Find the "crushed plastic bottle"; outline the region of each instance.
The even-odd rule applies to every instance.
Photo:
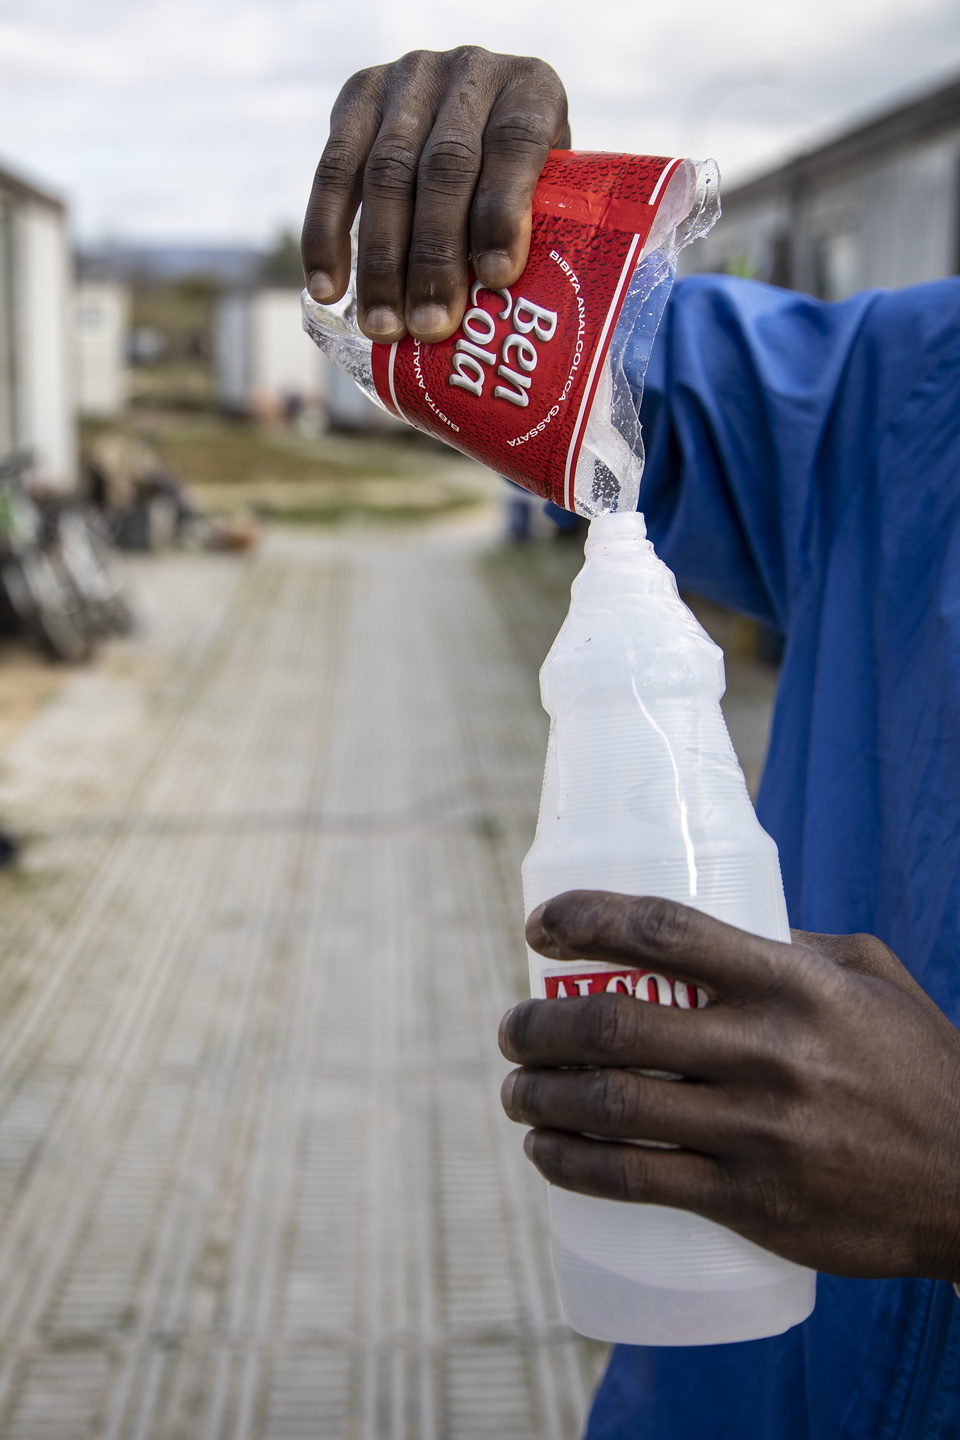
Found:
[[[674,899],[758,935],[790,942],[776,846],[756,818],[719,704],[724,687],[723,656],[679,597],[674,577],[652,550],[641,514],[607,514],[591,521],[583,570],[573,583],[570,611],[541,671],[542,698],[551,723],[537,834],[523,865],[525,913],[565,890],[585,888]],[[669,1208],[607,1201],[549,1187],[554,1268],[566,1317],[573,1328],[599,1340],[633,1344],[690,1345],[740,1341],[779,1333],[807,1318],[815,1299],[815,1273],[778,1257],[706,1218]],[[649,1002],[696,1008],[707,995],[668,976],[594,962],[556,964],[529,950],[531,994],[551,999],[615,990]]]
[[[674,276],[678,249],[710,228],[719,212],[716,165],[678,158],[553,151],[534,195],[530,257],[521,279],[507,290],[488,290],[471,277],[470,302],[458,332],[447,341],[429,346],[408,336],[396,344],[373,344],[359,330],[355,290],[356,250],[350,288],[341,301],[327,307],[302,294],[303,324],[308,334],[374,403],[547,499],[586,516],[636,508],[643,462],[636,393],[623,373],[623,353],[632,335],[632,377],[643,368]]]

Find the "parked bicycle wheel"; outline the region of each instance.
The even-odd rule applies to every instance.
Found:
[[[24,451],[0,459],[0,586],[6,594],[7,606],[19,629],[52,657],[71,662],[87,659],[99,637],[128,631],[133,619],[121,585],[111,566],[111,544],[100,519],[92,507],[54,495],[38,502],[24,481],[32,460]]]
[[[128,633],[132,626],[133,617],[120,581],[111,564],[111,546],[99,517],[91,508],[71,505],[59,509],[51,519],[47,550],[55,567],[73,593],[83,618],[84,627],[92,639]]]
[[[8,555],[0,564],[0,578],[14,613],[18,616],[25,634],[52,658],[73,663],[88,659],[92,649],[92,641],[81,608],[72,589],[58,574],[48,555],[38,548]]]

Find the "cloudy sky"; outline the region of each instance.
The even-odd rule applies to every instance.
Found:
[[[730,183],[882,107],[960,72],[960,0],[671,0],[487,0],[468,9],[446,0],[0,0],[0,160],[65,193],[83,239],[262,242],[299,219],[333,98],[349,72],[416,47],[443,48],[470,40],[494,49],[541,54],[558,68],[570,92],[575,143],[582,147],[715,155]]]

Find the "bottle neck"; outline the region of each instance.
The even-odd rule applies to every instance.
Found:
[[[637,554],[653,553],[653,546],[646,537],[646,529],[643,515],[638,512],[612,512],[597,516],[591,520],[585,547],[585,556],[632,553]]]

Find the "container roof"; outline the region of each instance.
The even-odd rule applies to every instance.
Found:
[[[42,205],[63,214],[66,208],[64,201],[59,197],[39,187],[30,181],[0,165],[0,195],[21,201]]]
[[[724,202],[757,199],[774,192],[778,193],[896,146],[929,137],[960,126],[960,75],[948,82],[909,101],[888,109],[820,146],[797,156],[777,168],[724,192]]]

